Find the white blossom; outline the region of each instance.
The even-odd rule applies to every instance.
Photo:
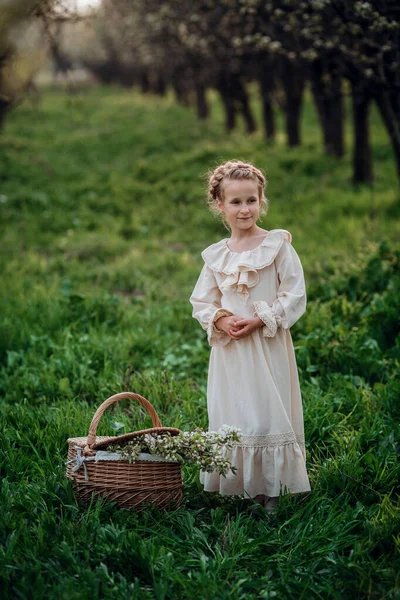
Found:
[[[149,434],[141,435],[121,446],[115,444],[108,447],[108,451],[121,453],[122,460],[134,463],[141,452],[161,455],[169,461],[183,464],[194,463],[207,472],[217,471],[226,476],[229,471],[235,472],[237,467],[232,467],[228,457],[223,454],[235,444],[240,441],[239,429],[229,425],[223,425],[217,432],[198,429],[190,432],[181,432],[177,435],[172,435],[168,432],[164,434]]]

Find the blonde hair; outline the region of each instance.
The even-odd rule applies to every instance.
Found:
[[[264,190],[267,185],[267,180],[262,171],[250,163],[237,160],[231,160],[219,165],[214,169],[209,171],[207,175],[208,191],[207,200],[207,204],[212,214],[222,220],[226,228],[230,231],[229,225],[225,218],[224,213],[220,212],[217,206],[216,200],[224,201],[223,181],[226,179],[237,180],[249,179],[257,181],[259,197],[261,200],[260,211],[260,215],[266,215],[268,211],[269,201],[265,195]]]

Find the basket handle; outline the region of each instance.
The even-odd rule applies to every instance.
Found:
[[[122,399],[128,398],[137,400],[147,411],[151,417],[153,425],[153,427],[163,427],[157,413],[151,403],[145,398],[137,393],[129,392],[123,392],[114,395],[105,400],[97,409],[93,417],[89,428],[89,432],[87,438],[87,447],[89,447],[96,442],[96,437],[97,427],[103,414],[108,407]]]

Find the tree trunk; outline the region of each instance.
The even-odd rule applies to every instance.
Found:
[[[353,117],[354,136],[353,157],[353,183],[373,183],[373,169],[369,127],[369,109],[371,101],[371,97],[365,88],[362,84],[352,83],[352,95]]]
[[[311,89],[323,133],[323,138],[324,150],[327,155],[332,155],[341,158],[344,154],[344,138],[343,115],[343,101],[341,91],[341,80],[340,76],[336,76],[331,72],[331,79],[329,84],[325,83],[323,78],[324,74],[321,61],[314,61],[310,69],[310,73]]]
[[[257,130],[256,124],[250,106],[248,94],[246,89],[239,77],[235,77],[233,83],[232,87],[235,91],[235,97],[240,107],[240,110],[245,120],[248,133],[252,133]]]
[[[155,93],[160,96],[165,96],[167,87],[166,82],[164,78],[161,74],[157,74],[156,76],[155,83]]]
[[[189,106],[190,104],[189,97],[188,88],[182,78],[182,74],[177,73],[172,76],[172,80],[171,80],[177,102],[183,106]]]
[[[119,82],[121,86],[127,88],[131,88],[135,84],[136,76],[136,71],[132,67],[128,65],[120,64],[118,70],[119,78]]]
[[[289,147],[293,147],[301,145],[300,121],[301,111],[302,106],[301,101],[297,98],[291,97],[293,98],[287,99],[286,123],[287,127],[288,143]]]
[[[142,70],[140,73],[139,80],[141,90],[143,94],[145,94],[149,92],[150,84],[148,75],[146,71]]]
[[[196,99],[197,114],[199,119],[204,120],[208,118],[209,114],[209,107],[206,96],[206,89],[204,85],[200,83],[196,83],[195,89]]]
[[[390,103],[396,116],[398,121],[400,121],[400,95],[399,91],[396,90],[392,92],[389,92],[389,95]]]
[[[391,141],[391,143],[395,158],[397,174],[400,180],[400,125],[399,94],[394,94],[389,92],[381,91],[375,95],[375,101],[377,104],[383,121]]]
[[[305,78],[303,70],[298,63],[293,63],[287,59],[283,59],[281,76],[283,87],[285,94],[285,102],[286,124],[288,144],[291,147],[299,146],[301,142],[301,135],[300,131],[301,123],[300,117],[302,108],[304,84]]]
[[[0,128],[2,128],[4,123],[7,112],[10,109],[11,103],[8,101],[0,98]]]
[[[231,97],[225,93],[220,91],[222,101],[224,106],[225,112],[225,127],[228,132],[232,131],[236,126],[236,112],[234,104]]]
[[[332,91],[331,102],[332,108],[331,112],[332,116],[331,120],[332,128],[332,141],[333,155],[341,159],[345,154],[344,124],[345,110],[342,91],[342,76],[334,74],[332,76]]]
[[[228,132],[232,131],[236,126],[236,109],[233,95],[229,79],[224,73],[221,73],[218,79],[217,88],[220,94],[221,98],[225,111],[225,125]]]
[[[262,69],[259,79],[260,90],[262,102],[264,129],[265,138],[269,141],[274,141],[276,132],[275,118],[272,101],[272,94],[274,87],[274,83],[271,72],[267,73]]]
[[[178,77],[174,76],[172,80],[172,87],[173,87],[177,103],[181,105],[185,105],[184,92]]]

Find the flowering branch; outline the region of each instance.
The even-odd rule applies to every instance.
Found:
[[[170,461],[185,464],[193,463],[199,465],[203,471],[211,472],[216,471],[225,477],[231,470],[234,474],[237,468],[232,466],[225,454],[226,450],[232,448],[233,444],[240,441],[240,429],[225,425],[215,432],[207,432],[198,428],[190,432],[181,432],[173,437],[169,432],[161,434],[144,434],[139,436],[123,445],[114,444],[107,447],[107,451],[119,453],[124,461],[134,464],[141,452],[159,455]]]

